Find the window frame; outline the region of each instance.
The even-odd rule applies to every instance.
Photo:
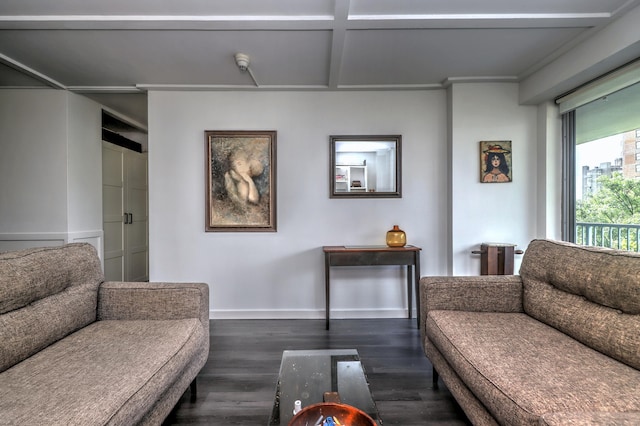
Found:
[[[576,239],[576,162],[575,157],[576,149],[575,138],[576,134],[575,129],[575,109],[562,114],[562,191],[561,214],[561,236],[562,240],[575,243]]]

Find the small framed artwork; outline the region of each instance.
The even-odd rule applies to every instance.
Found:
[[[483,183],[503,183],[512,181],[512,145],[511,141],[480,141],[480,181]]]
[[[205,167],[206,173],[205,180],[206,218],[205,231],[210,232],[276,232],[276,131],[205,131]]]

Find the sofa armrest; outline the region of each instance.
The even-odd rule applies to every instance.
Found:
[[[522,294],[523,290],[520,275],[487,275],[485,276],[445,276],[421,277],[420,284],[421,330],[424,330],[424,326],[428,312],[434,310],[455,310],[485,312],[523,312]]]
[[[208,330],[209,322],[209,286],[204,283],[168,283],[128,282],[105,282],[100,285],[98,296],[98,320],[152,320],[175,319],[198,318]]]

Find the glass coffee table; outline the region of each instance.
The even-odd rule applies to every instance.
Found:
[[[340,350],[287,350],[283,353],[273,409],[268,426],[282,425],[286,426],[293,417],[294,401],[301,400],[303,408],[310,405],[322,402],[325,392],[337,392],[342,403],[356,407],[365,412],[380,425],[382,424],[374,401],[370,392],[367,379],[357,351],[353,349],[344,349]]]

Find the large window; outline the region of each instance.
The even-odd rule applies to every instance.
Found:
[[[636,64],[622,70],[558,101],[563,115],[563,154],[564,158],[563,217],[563,239],[585,245],[593,245],[639,251],[640,243],[640,82],[640,69]]]

